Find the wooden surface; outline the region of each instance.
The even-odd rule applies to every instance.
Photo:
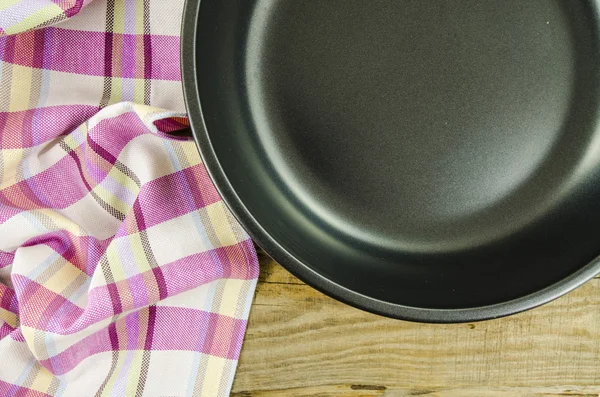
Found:
[[[540,397],[561,396],[600,397],[600,279],[596,278],[575,291],[545,306],[507,318],[479,323],[454,325],[427,325],[387,319],[352,308],[327,297],[299,281],[264,254],[260,253],[261,275],[251,313],[246,337],[232,393],[232,397],[288,397],[311,396],[353,397],[364,396],[394,397],[415,396],[440,397],[486,397],[493,396]]]

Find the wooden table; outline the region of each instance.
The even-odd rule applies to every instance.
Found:
[[[340,397],[376,396],[385,397],[421,396],[434,397],[484,397],[493,396],[540,397],[559,396],[600,397],[600,279],[594,279],[575,291],[545,306],[507,318],[479,323],[454,325],[429,325],[387,319],[352,308],[323,295],[295,278],[263,253],[259,253],[261,274],[251,313],[246,337],[232,393],[233,397],[297,397],[301,396]]]

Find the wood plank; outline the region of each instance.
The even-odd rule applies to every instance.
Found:
[[[265,391],[245,391],[232,393],[230,397],[413,397],[417,396],[422,397],[496,397],[500,396],[521,397],[599,397],[600,387],[543,388],[467,388],[445,389],[394,389],[381,386],[355,385],[332,385],[327,386]]]
[[[233,389],[233,396],[377,396],[392,397],[414,395],[414,391],[423,391],[422,395],[450,397],[459,396],[463,397],[496,395],[539,396],[600,395],[600,279],[595,279],[573,292],[545,306],[507,318],[470,324],[448,325],[419,324],[388,319],[352,308],[327,297],[301,282],[261,252],[261,274],[249,321],[248,329]]]

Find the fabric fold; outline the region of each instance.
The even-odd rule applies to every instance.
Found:
[[[179,76],[179,27],[183,1],[141,0],[8,0],[0,4],[0,355],[5,358],[0,365],[0,396],[228,396],[241,347],[258,274],[258,263],[253,244],[225,206],[211,182],[192,140],[168,134],[187,126]]]

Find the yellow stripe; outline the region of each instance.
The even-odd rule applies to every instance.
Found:
[[[181,145],[184,153],[190,166],[194,166],[202,163],[199,153],[193,141],[187,142],[176,142]]]
[[[102,186],[103,185],[97,185],[93,190],[102,200],[120,212],[126,215],[130,211],[131,207]]]
[[[10,7],[22,1],[23,0],[2,0],[2,1],[0,4],[0,11],[1,11]]]
[[[140,189],[137,185],[131,178],[116,167],[112,167],[108,174],[108,176],[117,182],[126,189],[133,194],[137,196]]]
[[[37,353],[37,350],[34,343],[35,335],[38,332],[42,333],[41,332],[34,328],[21,324],[20,329],[21,327],[21,332],[29,348],[34,354]]]
[[[125,279],[125,274],[123,270],[123,266],[115,243],[111,243],[107,249],[105,253],[107,259],[115,282],[120,281]]]
[[[211,221],[211,223],[217,231],[217,235],[222,247],[233,245],[239,242],[237,237],[231,227],[222,202],[216,203],[206,207],[206,211]]]
[[[135,32],[138,34],[143,34],[144,32],[144,1],[137,1],[136,4],[136,11]]]
[[[13,65],[12,74],[12,82],[10,96],[10,104],[9,111],[13,112],[26,110],[30,108],[29,103],[33,76],[33,72],[32,68],[18,65]]]
[[[60,15],[64,15],[63,9],[59,6],[55,4],[51,4],[47,6],[39,9],[35,12],[20,21],[16,24],[6,29],[5,32],[7,35],[11,35],[33,29],[43,23],[55,18]]]
[[[143,103],[144,101],[144,93],[145,95],[144,88],[144,79],[134,79],[134,101]]]
[[[104,391],[103,395],[108,396],[113,396],[113,389],[122,366],[123,366],[125,356],[127,353],[127,351],[118,351],[118,358],[115,370],[110,378],[107,383]]]
[[[22,149],[2,149],[2,157],[4,173],[0,182],[0,190],[6,188],[15,184],[19,182],[20,180],[17,175],[18,166],[22,161],[24,157],[26,150]]]
[[[131,249],[134,255],[134,260],[137,268],[140,274],[145,272],[151,269],[150,263],[148,261],[145,254],[145,251],[141,242],[141,238],[139,233],[135,233],[128,237],[130,244]]]
[[[224,367],[225,369],[226,360],[222,358],[213,356],[209,356],[207,365],[206,367],[205,382],[203,382],[201,396],[215,396],[219,394],[220,385],[220,381],[223,375]]]
[[[128,382],[124,396],[132,396],[136,395],[138,384],[140,380],[142,363],[144,351],[137,350],[131,363],[127,378],[128,378]]]
[[[218,312],[221,315],[235,317],[238,307],[239,299],[242,289],[246,283],[250,282],[246,280],[234,279],[228,279],[223,282],[225,282],[223,294],[227,299],[221,299],[221,303]]]
[[[0,321],[4,322],[13,328],[16,328],[18,324],[18,318],[16,314],[3,308],[0,308]]]
[[[73,150],[80,146],[82,144],[76,140],[75,139],[73,136],[73,134],[65,135],[63,139],[62,137],[63,142],[72,150]]]
[[[43,393],[47,392],[49,388],[51,383],[54,379],[54,377],[50,371],[44,367],[40,365],[40,369],[34,381],[30,387],[32,389]]]
[[[124,34],[125,18],[125,5],[126,1],[116,1],[115,4],[114,14],[114,18],[113,33],[119,33]]]
[[[47,217],[53,223],[56,228],[48,228],[48,230],[63,230],[67,231],[76,236],[88,236],[88,233],[77,224],[73,221],[52,209],[38,209],[33,211],[22,212],[19,216],[25,216],[30,215],[36,218]]]
[[[49,280],[44,283],[44,287],[60,295],[61,295],[65,288],[66,288],[82,274],[80,270],[74,266],[70,262],[66,262],[55,274],[51,276]]]

